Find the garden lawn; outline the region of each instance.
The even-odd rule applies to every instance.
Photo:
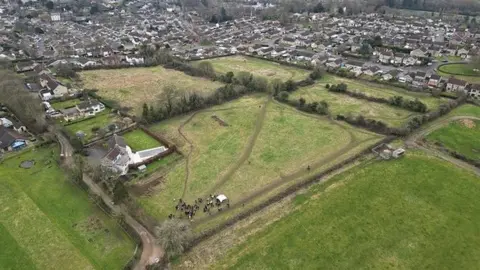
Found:
[[[167,69],[157,66],[158,67],[133,68],[85,71],[79,73],[85,88],[94,89],[98,89],[97,94],[102,97],[115,102],[124,107],[130,108],[134,114],[141,115],[143,104],[156,105],[162,94],[165,86],[175,86],[178,90],[179,95],[185,92],[195,92],[201,94],[211,93],[215,90],[223,85],[219,82],[214,82],[210,80],[202,78],[189,76],[179,71]]]
[[[57,165],[58,148],[49,146],[38,149],[29,150],[24,153],[5,160],[0,165],[0,203],[2,211],[0,211],[0,237],[2,244],[0,259],[0,269],[122,269],[132,255],[135,246],[128,237],[118,225],[92,204],[85,192],[66,179],[63,172]],[[35,164],[31,169],[24,169],[19,167],[20,163],[26,160],[34,160]]]
[[[433,143],[440,143],[448,149],[456,152],[474,160],[480,160],[480,121],[466,120],[454,121],[443,127],[434,131],[426,136],[427,140]]]
[[[224,74],[230,71],[236,73],[243,71],[252,73],[255,76],[261,76],[270,79],[278,79],[285,81],[291,79],[295,81],[300,81],[304,79],[309,75],[310,71],[303,69],[279,64],[271,61],[263,60],[251,57],[239,56],[231,56],[227,57],[223,57],[206,60],[205,61],[211,62],[216,72]],[[201,62],[198,61],[194,63]]]
[[[92,139],[96,136],[92,130],[92,128],[96,127],[101,129],[103,128],[108,129],[109,125],[120,120],[116,115],[110,114],[109,110],[105,110],[104,112],[100,113],[95,116],[85,120],[73,123],[74,124],[65,125],[65,127],[69,132],[72,136],[76,136],[77,131],[84,131],[85,135],[84,141],[88,141]]]
[[[367,162],[334,177],[326,183],[313,186],[306,194],[299,195],[296,210],[264,229],[248,238],[245,242],[234,248],[216,264],[215,269],[478,269],[480,262],[480,217],[478,213],[480,202],[477,198],[480,191],[480,181],[476,176],[439,159],[415,152],[409,152],[404,158],[397,160]]]
[[[383,104],[364,100],[351,97],[347,95],[338,93],[333,93],[328,91],[323,83],[316,83],[315,85],[298,89],[290,95],[289,99],[295,99],[304,98],[307,102],[322,101],[326,101],[329,105],[329,110],[332,115],[335,116],[339,114],[346,115],[350,114],[355,116],[360,114],[367,118],[379,120],[390,126],[399,127],[405,124],[412,117],[419,114],[385,104]]]
[[[336,84],[343,83],[347,84],[350,91],[359,91],[371,96],[380,97],[388,99],[394,96],[401,96],[405,99],[412,100],[418,99],[427,105],[429,110],[434,110],[438,108],[442,103],[446,103],[447,100],[440,98],[433,97],[429,94],[425,93],[421,93],[409,91],[401,88],[388,85],[360,80],[350,79],[337,76],[329,74],[325,74],[321,79],[317,81],[317,84],[325,86],[327,84]]]
[[[73,107],[82,102],[78,99],[71,99],[69,100],[52,103],[51,104],[51,105],[54,109],[59,110],[68,108]]]
[[[124,134],[122,136],[129,147],[134,151],[139,151],[158,147],[162,146],[162,144],[152,137],[140,129],[137,129]]]

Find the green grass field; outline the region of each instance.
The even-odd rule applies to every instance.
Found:
[[[115,102],[126,108],[130,108],[134,114],[141,115],[143,104],[155,105],[163,92],[165,86],[174,86],[178,88],[179,93],[184,92],[210,93],[223,85],[219,82],[215,82],[202,78],[189,76],[179,71],[167,69],[158,66],[156,67],[117,69],[84,71],[79,73],[82,81],[85,88],[94,89],[98,89],[97,94],[102,97]]]
[[[298,99],[303,97],[307,102],[322,101],[326,101],[329,105],[330,113],[335,116],[339,114],[346,115],[350,114],[355,116],[361,114],[365,117],[382,121],[391,126],[399,127],[405,124],[412,117],[419,114],[399,108],[383,104],[363,100],[347,96],[342,94],[329,92],[325,87],[325,84],[323,82],[307,87],[301,88],[291,94],[289,99]]]
[[[438,69],[440,72],[449,73],[455,75],[476,76],[480,76],[480,72],[478,71],[474,71],[474,69],[479,69],[480,67],[472,64],[464,64],[458,63],[460,64],[447,64],[439,66]]]
[[[92,117],[87,120],[78,122],[65,126],[65,129],[74,137],[78,131],[83,131],[85,134],[84,141],[88,141],[94,138],[97,135],[91,129],[95,127],[102,129],[108,130],[108,125],[119,122],[121,120],[115,115],[110,113],[108,109],[103,112],[98,114],[94,117]]]
[[[351,91],[359,91],[371,96],[386,98],[390,98],[394,96],[401,96],[405,99],[413,100],[418,98],[421,101],[425,103],[430,110],[434,110],[440,106],[441,104],[446,102],[446,100],[441,98],[432,97],[431,94],[408,91],[404,89],[393,86],[359,80],[345,78],[329,74],[325,74],[317,83],[325,86],[327,83],[331,85],[334,84],[344,83],[348,85],[348,89]]]
[[[480,238],[480,217],[478,213],[480,202],[477,198],[480,191],[480,182],[476,176],[439,159],[416,152],[408,152],[404,158],[387,162],[381,161],[365,162],[354,168],[336,176],[324,184],[319,184],[309,189],[307,193],[299,195],[292,202],[294,210],[285,217],[254,234],[241,244],[231,249],[213,268],[218,269],[477,269],[480,264],[480,247],[476,244]]]
[[[70,99],[72,100],[68,100],[54,103],[51,104],[53,108],[57,110],[64,109],[76,106],[77,104],[81,103],[81,100],[77,99]]]
[[[289,182],[294,182],[324,165],[334,161],[342,155],[348,155],[350,150],[367,140],[378,140],[379,136],[364,132],[332,122],[325,118],[302,114],[284,105],[272,102],[267,105],[265,117],[254,145],[249,144],[257,126],[257,120],[263,108],[266,96],[256,95],[215,107],[211,110],[198,113],[183,128],[184,133],[194,146],[190,161],[190,175],[185,189],[186,166],[184,161],[167,174],[165,182],[157,188],[160,190],[149,197],[140,197],[139,201],[149,214],[163,220],[167,215],[174,212],[172,200],[181,198],[185,187],[184,201],[190,202],[211,193],[224,194],[229,198],[232,206],[266,187],[268,191],[257,196],[264,196],[271,189]],[[178,127],[191,116],[186,116],[169,120],[151,127],[155,132],[174,140],[187,157],[190,148],[188,143],[178,135]],[[228,123],[228,127],[221,126],[210,116],[214,114]],[[251,145],[251,151],[245,158],[243,163],[238,163],[248,150]],[[312,171],[306,169],[310,165]],[[199,213],[200,217],[205,214]]]
[[[280,79],[284,81],[291,79],[295,81],[299,81],[305,79],[309,75],[310,71],[294,67],[283,65],[273,62],[250,57],[240,56],[230,56],[228,57],[223,57],[206,60],[212,64],[216,72],[221,73],[226,73],[230,71],[237,73],[243,71],[249,72],[256,76],[262,76],[268,79]]]
[[[480,106],[476,106],[471,104],[465,104],[455,109],[448,114],[449,115],[456,116],[454,115],[461,116],[469,116],[480,117]]]
[[[480,160],[480,121],[466,120],[459,120],[448,124],[448,125],[434,131],[426,137],[427,141],[434,143],[440,143],[448,149],[460,153],[473,160]]]
[[[137,129],[124,134],[122,136],[125,140],[128,146],[130,146],[133,151],[139,151],[157,147],[160,147],[162,144],[152,137],[140,129]]]
[[[120,269],[125,265],[133,254],[134,244],[117,224],[90,202],[86,193],[65,178],[63,171],[57,166],[56,157],[59,151],[55,146],[32,150],[3,161],[0,165],[0,202],[1,206],[0,217],[0,243],[1,241],[0,269]],[[26,160],[35,160],[35,165],[29,169],[19,168],[20,163]]]

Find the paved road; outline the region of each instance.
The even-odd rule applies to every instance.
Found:
[[[455,116],[449,118],[443,119],[431,125],[412,134],[406,141],[407,146],[419,148],[438,157],[454,164],[459,167],[469,170],[480,176],[480,169],[472,165],[461,160],[455,158],[441,151],[425,146],[418,141],[430,133],[436,130],[453,121],[464,119],[480,120],[480,117],[466,116]]]
[[[164,256],[164,251],[160,246],[156,244],[154,236],[142,225],[131,216],[125,208],[120,205],[114,205],[112,200],[89,176],[84,173],[83,179],[93,193],[101,197],[105,204],[110,207],[113,213],[124,216],[126,223],[130,226],[140,235],[143,248],[141,257],[133,269],[138,270],[145,270],[147,265],[157,262]],[[61,146],[61,154],[63,157],[64,161],[67,166],[74,166],[73,153],[73,148],[65,136],[59,132],[56,132],[57,138]]]

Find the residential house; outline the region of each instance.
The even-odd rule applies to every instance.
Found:
[[[469,50],[465,49],[466,48],[462,48],[457,51],[457,56],[459,56],[464,59],[468,56]]]
[[[480,84],[472,84],[468,86],[468,94],[471,98],[476,99],[480,99]]]
[[[32,61],[28,61],[26,62],[20,62],[16,63],[15,68],[16,72],[21,73],[31,71],[35,70],[34,69],[38,64]]]
[[[89,98],[88,100],[76,105],[76,107],[78,111],[86,116],[93,116],[102,111],[105,110],[105,106],[102,103],[95,99],[91,99]]]
[[[40,82],[41,86],[47,88],[47,90],[51,92],[54,97],[61,97],[67,94],[68,94],[68,89],[50,76],[46,74],[44,74],[40,76]]]
[[[399,70],[393,69],[395,70],[391,70],[386,73],[382,75],[382,80],[388,81],[392,80],[397,79],[397,77],[401,72]]]
[[[378,54],[379,60],[381,63],[386,64],[390,64],[391,61],[394,56],[393,52],[390,50],[381,50]]]
[[[342,63],[342,59],[338,58],[339,59],[328,59],[325,65],[328,67],[326,68],[337,68],[341,67]]]
[[[429,57],[427,56],[428,50],[424,48],[417,48],[419,49],[415,49],[410,52],[410,55],[414,57],[421,58]]]
[[[403,59],[403,64],[406,66],[412,66],[416,64],[417,62],[417,61],[414,57],[410,56]]]
[[[429,79],[427,84],[429,88],[436,88],[438,87],[441,80],[441,76],[434,74],[432,75],[431,75]]]
[[[14,130],[6,127],[4,126],[0,126],[0,152],[16,151],[20,150],[27,146],[28,143],[26,138],[22,135]]]
[[[370,67],[369,67],[363,70],[363,73],[369,76],[374,76],[378,74],[381,74],[382,72],[382,70],[377,66],[372,66]]]
[[[107,150],[107,154],[102,158],[101,162],[102,166],[103,166],[116,173],[123,175],[128,172],[129,164],[131,163],[133,154],[131,148],[128,146],[123,138],[115,134],[107,142],[108,147]]]
[[[413,80],[415,76],[415,74],[413,73],[402,73],[398,75],[398,81],[402,83],[411,83]]]
[[[466,92],[467,82],[456,78],[454,77],[452,77],[448,79],[446,86],[446,90],[452,92]]]
[[[364,64],[363,62],[354,60],[348,60],[345,64],[345,68],[349,69],[350,70],[360,70],[363,68]]]
[[[404,60],[404,58],[409,57],[406,54],[402,53],[395,53],[394,57],[391,60],[391,64],[396,65],[402,65]]]

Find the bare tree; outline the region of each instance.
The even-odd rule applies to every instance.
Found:
[[[46,127],[46,122],[44,116],[44,109],[38,96],[32,94],[25,90],[22,80],[14,73],[8,70],[0,70],[0,101],[11,109],[19,119],[31,129],[37,132],[43,132]]]
[[[160,226],[155,228],[155,233],[157,238],[157,242],[164,248],[168,257],[171,258],[179,255],[183,253],[189,244],[192,239],[193,235],[190,225],[187,221],[176,219],[169,219],[164,221]]]

